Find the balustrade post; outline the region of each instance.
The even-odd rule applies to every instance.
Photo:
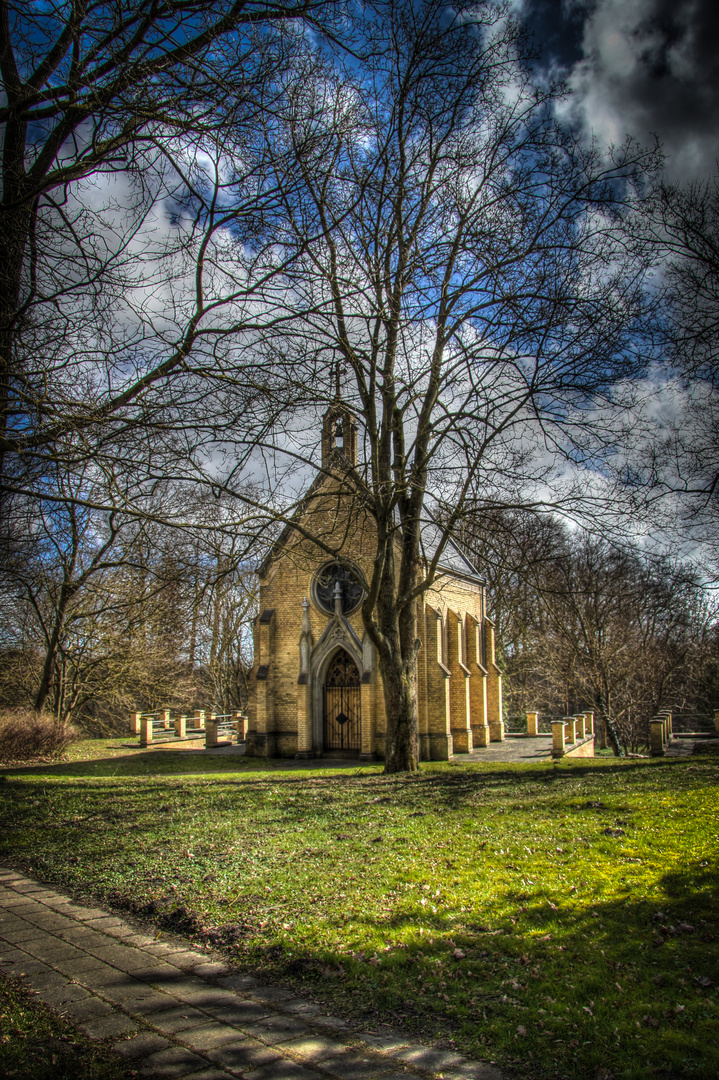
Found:
[[[140,734],[141,712],[132,712],[130,715],[130,734],[136,736]]]
[[[650,752],[651,756],[664,756],[664,719],[657,717],[650,721]]]
[[[527,734],[533,736],[538,735],[538,712],[527,712],[526,716],[527,718]]]
[[[553,739],[552,752],[553,756],[563,756],[565,748],[565,722],[562,720],[560,721],[552,720],[552,741]]]
[[[205,723],[205,741],[206,749],[212,748],[218,746],[218,723],[214,713],[210,713],[206,716]]]
[[[152,743],[153,739],[153,716],[141,716],[141,730],[140,732],[141,746],[145,747]]]
[[[182,739],[186,739],[186,730],[187,716],[184,714],[174,720],[175,733],[177,738]]]

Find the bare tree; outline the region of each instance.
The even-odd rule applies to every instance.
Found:
[[[616,225],[626,209],[627,179],[638,162],[645,169],[652,160],[634,157],[630,148],[615,152],[608,165],[596,150],[584,150],[552,121],[552,104],[561,89],[533,83],[521,34],[505,8],[487,1],[450,12],[439,1],[420,5],[386,4],[385,16],[367,29],[381,48],[366,67],[328,70],[319,57],[310,58],[288,89],[289,106],[282,134],[294,151],[293,178],[301,178],[285,199],[289,240],[298,252],[286,305],[297,313],[294,332],[285,334],[287,356],[309,384],[339,358],[348,374],[344,392],[362,424],[366,459],[356,478],[343,480],[376,529],[376,554],[362,609],[364,625],[379,654],[388,720],[386,771],[417,769],[417,600],[434,579],[446,542],[469,501],[481,499],[486,486],[528,491],[550,472],[549,455],[571,456],[581,441],[582,407],[601,398],[614,380],[632,369],[634,320],[641,303],[642,261],[616,244]],[[431,552],[422,546],[427,501],[447,511]]]
[[[18,0],[2,0],[0,7],[0,70],[4,91],[0,120],[3,129],[2,196],[0,203],[0,477],[8,491],[31,490],[26,470],[54,457],[98,454],[103,446],[103,424],[118,414],[134,428],[150,417],[138,403],[153,388],[181,373],[215,298],[206,289],[214,267],[209,249],[226,224],[217,204],[225,187],[238,188],[237,176],[210,185],[192,166],[219,144],[239,162],[249,153],[258,112],[271,96],[274,76],[286,63],[301,24],[330,34],[343,18],[342,6],[313,0],[189,0],[172,5],[154,0],[122,0],[116,3],[56,2],[37,5]],[[156,265],[179,247],[193,252],[189,265]],[[262,216],[260,205],[244,206],[244,238]],[[163,216],[175,227],[173,238],[162,232]],[[176,280],[184,274],[195,281],[186,304],[187,283]],[[188,223],[196,243],[182,245]],[[152,303],[164,288],[162,303]]]

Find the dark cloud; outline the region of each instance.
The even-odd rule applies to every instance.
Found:
[[[593,0],[529,0],[525,11],[528,23],[546,43],[548,55],[567,69],[576,97],[572,108],[576,120],[601,140],[619,142],[628,134],[647,142],[655,132],[665,145],[669,177],[685,179],[713,172],[719,153],[719,3],[715,0]]]

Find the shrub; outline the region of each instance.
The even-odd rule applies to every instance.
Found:
[[[59,757],[80,735],[70,723],[59,721],[46,714],[37,714],[30,710],[14,709],[0,713],[0,761],[6,762],[27,761],[40,758],[45,759]]]

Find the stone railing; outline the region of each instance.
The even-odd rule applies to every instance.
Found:
[[[172,719],[170,708],[146,713],[134,712],[130,718],[130,734],[139,737],[140,746],[145,747],[155,744],[195,741],[204,739],[206,748],[212,748],[227,740],[244,742],[247,733],[248,719],[241,711],[220,715],[204,710],[198,710],[191,715],[181,714]]]
[[[552,757],[559,758],[569,756],[594,757],[594,712],[586,712],[552,721]]]

